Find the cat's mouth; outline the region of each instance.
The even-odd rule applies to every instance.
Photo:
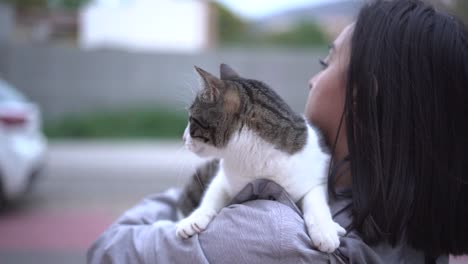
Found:
[[[197,155],[202,155],[205,149],[205,147],[201,144],[197,144],[197,142],[194,142],[194,139],[192,139],[189,132],[190,130],[190,124],[188,124],[184,132],[183,137],[182,137],[185,144],[185,147],[190,151]]]
[[[185,145],[187,149],[195,154],[199,155],[203,153],[205,149],[205,147],[199,144],[196,144],[191,140],[190,139],[188,143],[187,141]]]

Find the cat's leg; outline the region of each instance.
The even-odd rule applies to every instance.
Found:
[[[223,207],[225,207],[230,200],[230,197],[227,191],[227,183],[222,168],[220,168],[217,174],[213,179],[211,183],[206,190],[200,205],[197,209],[190,214],[187,218],[183,219],[177,224],[176,235],[182,238],[187,238],[195,234],[204,231],[210,222]]]
[[[314,246],[318,248],[321,251],[331,253],[340,245],[339,236],[345,234],[346,230],[340,226],[340,225],[333,221],[331,213],[327,201],[327,192],[326,185],[319,185],[310,190],[304,197],[302,201],[302,207],[304,218],[308,232]]]

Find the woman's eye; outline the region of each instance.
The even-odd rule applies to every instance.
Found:
[[[323,60],[324,59],[319,59],[319,63],[323,68],[324,69],[328,67],[328,63]]]

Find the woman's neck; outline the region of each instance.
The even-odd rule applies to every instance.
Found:
[[[341,188],[350,188],[352,184],[352,180],[349,161],[344,161],[349,155],[348,147],[346,138],[345,133],[340,133],[335,146],[333,154],[334,166],[340,164],[339,167],[335,168],[335,172],[337,176],[336,179],[336,187]]]

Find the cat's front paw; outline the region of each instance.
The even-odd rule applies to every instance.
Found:
[[[329,220],[312,220],[312,219],[307,222],[307,226],[308,232],[314,246],[323,252],[331,253],[335,251],[339,247],[340,243],[339,236],[345,235],[346,230],[338,224],[331,219]]]
[[[191,215],[184,219],[183,219],[178,223],[176,231],[176,236],[186,239],[192,236],[196,233],[200,233],[204,231],[208,225],[215,216],[217,211],[213,210],[202,210],[198,209],[191,214]]]

